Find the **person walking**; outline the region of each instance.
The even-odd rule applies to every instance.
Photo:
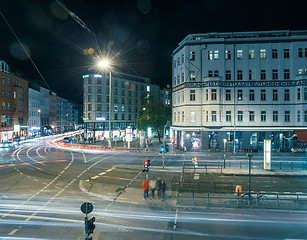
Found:
[[[156,183],[156,188],[159,200],[161,197],[161,179],[159,176]]]
[[[144,192],[144,199],[145,201],[148,196],[148,192],[149,184],[147,180],[148,179],[145,179],[142,184],[142,185]]]
[[[156,181],[155,178],[152,178],[149,183],[149,187],[152,194],[153,199],[155,196],[156,185]]]
[[[162,180],[161,183],[161,198],[163,202],[165,199],[166,184],[164,180]]]

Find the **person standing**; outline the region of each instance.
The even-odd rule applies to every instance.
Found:
[[[152,194],[153,199],[155,196],[156,185],[156,181],[155,178],[152,178],[149,183],[149,187]]]
[[[165,199],[166,184],[164,180],[162,180],[161,183],[161,198],[163,202]]]
[[[148,192],[149,184],[147,180],[148,179],[145,179],[142,184],[142,185],[144,192],[144,199],[145,201],[148,196]]]
[[[158,198],[161,198],[161,179],[159,176],[156,183],[156,188],[158,196]]]

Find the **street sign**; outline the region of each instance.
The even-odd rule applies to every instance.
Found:
[[[87,214],[91,213],[93,209],[93,205],[91,203],[87,202],[86,202],[81,205],[81,209],[80,207],[82,213]]]

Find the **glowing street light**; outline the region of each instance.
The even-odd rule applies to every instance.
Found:
[[[104,59],[98,62],[98,67],[101,68],[105,69],[109,69],[109,140],[108,144],[111,149],[111,147],[111,115],[111,110],[112,100],[111,82],[111,78],[112,76],[110,66],[110,61],[106,60],[108,59]]]

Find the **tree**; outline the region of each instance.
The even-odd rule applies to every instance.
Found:
[[[144,130],[146,131],[150,126],[154,131],[158,132],[159,142],[161,142],[160,135],[161,132],[163,132],[164,127],[167,122],[172,120],[171,119],[171,107],[155,101],[151,98],[146,98],[145,97],[144,102],[142,109],[138,114],[137,119],[137,128],[140,130]]]

